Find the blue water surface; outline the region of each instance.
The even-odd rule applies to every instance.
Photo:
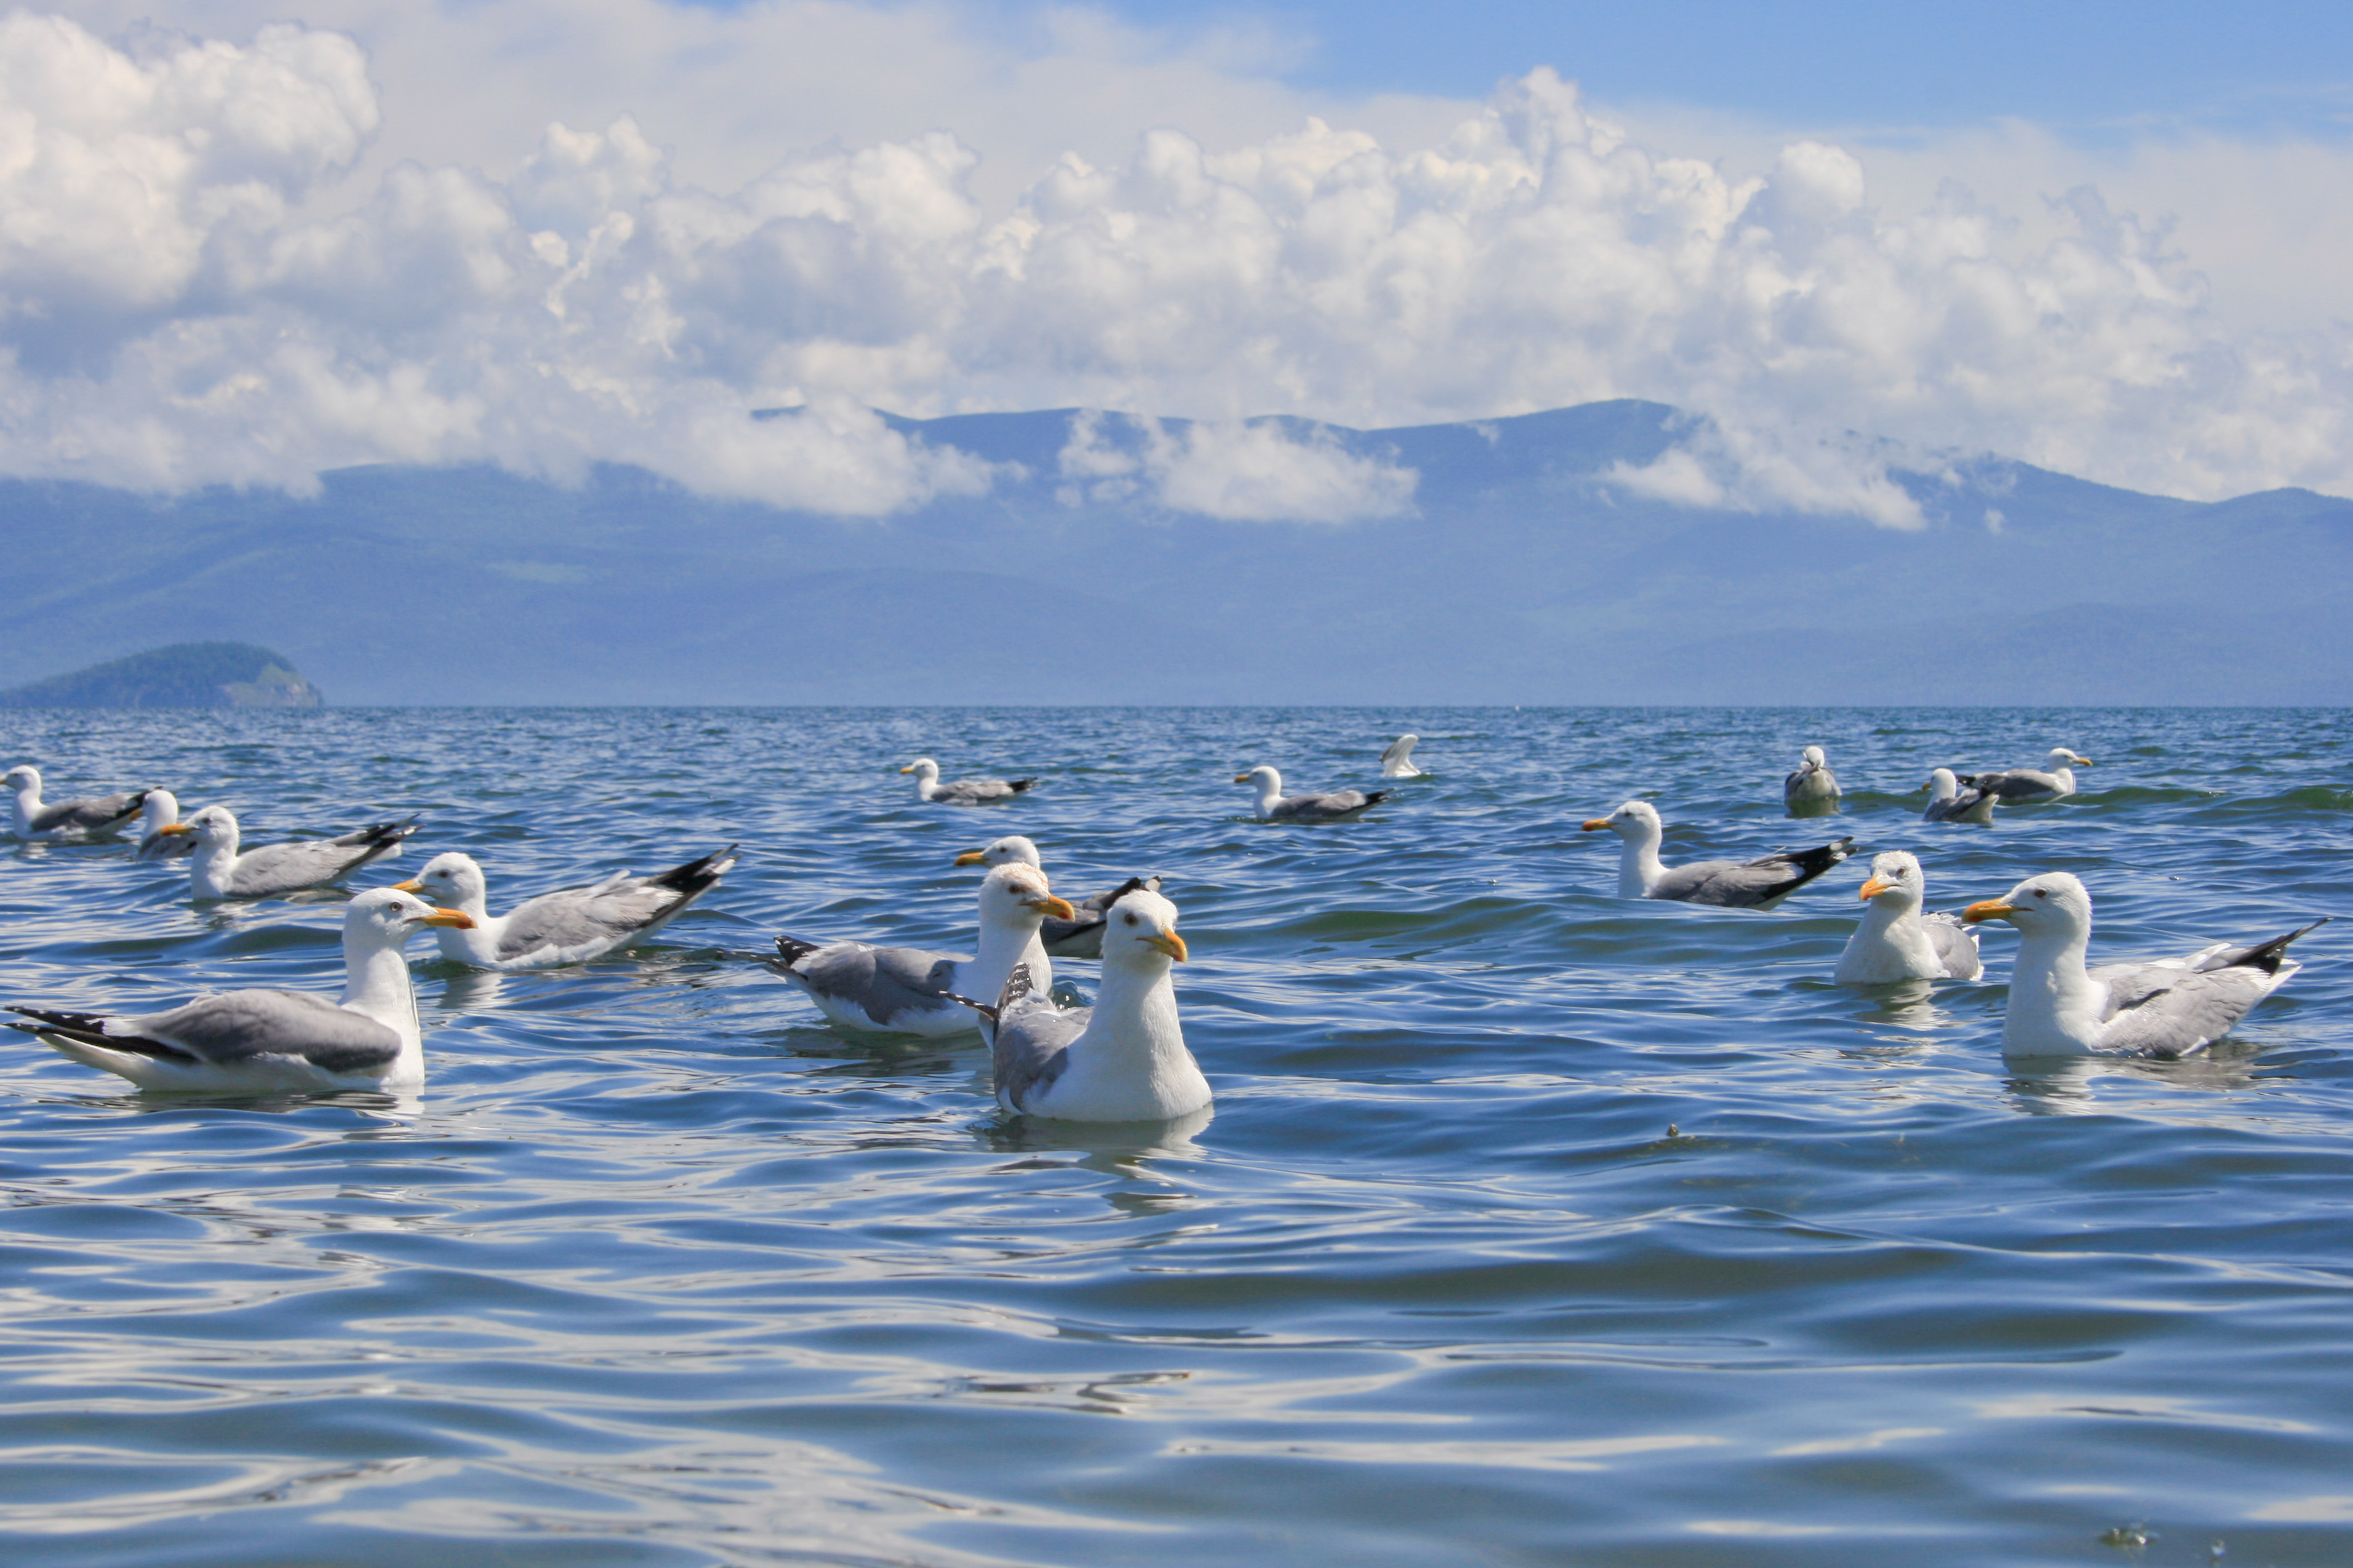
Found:
[[[2299,943],[2306,969],[2211,1054],[2179,1064],[2004,1062],[1998,1041],[2012,933],[1989,931],[1986,983],[1859,992],[1829,984],[1868,862],[1855,859],[1771,915],[1615,900],[1616,839],[1577,825],[1641,792],[1668,817],[1668,859],[1757,854],[1842,834],[1921,855],[1934,907],[1954,908],[2050,868],[2082,875],[2099,902],[2095,956],[2162,955],[2348,912],[2348,714],[2337,710],[638,710],[6,712],[4,763],[37,762],[54,796],[152,783],[238,810],[253,840],[422,813],[417,847],[359,884],[396,881],[443,847],[482,860],[494,902],[741,842],[744,864],[647,951],[566,971],[483,976],[412,947],[430,1072],[420,1097],[263,1100],[143,1095],[16,1035],[0,1062],[0,1557],[47,1565],[1329,1564],[2341,1564],[2353,1561],[2353,920]],[[782,930],[963,949],[977,879],[954,856],[1016,830],[1035,837],[1066,895],[1160,871],[1193,954],[1176,973],[1188,1037],[1219,1096],[1198,1125],[1089,1128],[1000,1113],[979,1042],[845,1037],[744,954]],[[0,851],[0,1001],[138,1011],[236,984],[339,985],[336,900],[195,907],[182,874],[103,846]],[[1977,828],[1918,821],[1928,768],[2031,761],[2056,742],[2097,758],[2081,795]],[[1373,786],[1381,745],[1411,728],[1430,773],[1355,825],[1258,826],[1234,773],[1269,761],[1296,787]],[[922,807],[898,767],[921,753],[963,773],[1040,774],[1037,791],[1001,809]],[[1824,744],[1849,793],[1836,819],[1788,821],[1778,783],[1804,743]]]

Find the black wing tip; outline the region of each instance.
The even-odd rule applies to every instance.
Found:
[[[941,993],[944,998],[967,1007],[986,1017],[994,1025],[997,1022],[1000,1011],[999,1005],[984,1003],[951,991]]]
[[[1027,962],[1018,962],[1008,974],[995,1008],[989,1015],[993,1020],[1034,990],[1035,981]]]
[[[1379,804],[1396,794],[1396,790],[1379,790],[1367,793],[1366,799],[1367,808]]]
[[[1039,775],[1026,778],[1007,781],[1009,790],[1016,794],[1026,792],[1040,782]]]
[[[732,843],[723,848],[671,868],[649,879],[654,884],[689,894],[699,893],[715,885],[737,862],[740,845]]]
[[[2226,967],[2253,967],[2274,974],[2285,959],[2285,951],[2291,943],[2330,921],[2333,917],[2323,916],[2300,928],[2251,947],[2231,959]]]
[[[797,963],[827,944],[808,941],[786,934],[780,934],[773,940],[778,953],[786,968]]]

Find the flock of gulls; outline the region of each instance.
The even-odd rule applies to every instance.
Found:
[[[757,955],[839,1028],[944,1037],[977,1031],[991,1048],[997,1100],[1012,1113],[1090,1121],[1172,1121],[1208,1107],[1212,1091],[1185,1042],[1171,973],[1189,953],[1158,877],[1137,878],[1076,904],[1054,894],[1034,841],[1007,835],[954,862],[983,868],[973,955],[779,935],[774,957]],[[598,882],[546,892],[494,915],[483,867],[462,852],[435,855],[414,879],[357,892],[345,908],[342,998],[273,987],[210,994],[165,1012],[119,1016],[16,1005],[16,1025],[68,1057],[150,1089],[257,1092],[415,1089],[425,1078],[421,1033],[404,946],[418,929],[431,929],[445,960],[496,971],[579,964],[646,941],[718,883],[737,860],[733,845],[651,877],[618,871]],[[2173,959],[2088,966],[2092,898],[2075,876],[2045,872],[1955,914],[1925,914],[1925,872],[1915,855],[1879,853],[1858,895],[1866,907],[1833,978],[1857,986],[1980,978],[1979,926],[1999,920],[2020,931],[2002,1038],[2010,1055],[2178,1058],[2204,1048],[2297,971],[2287,947],[2324,921],[2250,946],[2217,943]],[[20,842],[135,842],[135,860],[184,860],[194,900],[260,900],[329,887],[399,853],[418,829],[416,819],[369,825],[340,836],[245,848],[234,814],[215,805],[182,816],[174,793],[154,788],[45,805],[38,771],[19,765],[5,775]],[[1854,839],[1745,859],[1664,865],[1660,812],[1639,798],[1582,826],[1620,837],[1619,896],[1769,910],[1853,855]],[[1970,773],[1936,768],[1924,821],[1986,825],[1997,808],[2064,799],[2090,759],[2054,746],[2042,767]],[[1287,795],[1277,769],[1260,765],[1235,778],[1254,791],[1256,816],[1270,823],[1347,824],[1398,794],[1396,788]],[[1017,801],[1037,779],[942,779],[937,763],[923,757],[905,766],[923,803],[976,807]],[[1837,811],[1842,792],[1821,748],[1809,745],[1783,787],[1788,814],[1808,818]],[[1094,1005],[1062,1005],[1053,994],[1056,958],[1101,964]],[[1385,779],[1421,779],[1408,733],[1380,755]]]

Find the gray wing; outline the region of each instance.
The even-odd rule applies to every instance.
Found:
[[[171,1011],[109,1021],[106,1044],[124,1050],[160,1046],[143,1053],[214,1066],[237,1066],[265,1057],[300,1058],[330,1073],[367,1073],[386,1068],[400,1055],[401,1037],[388,1026],[335,1005],[314,994],[255,988],[206,996]]]
[[[2222,1037],[2273,988],[2273,976],[2243,966],[2200,973],[2169,964],[2108,965],[2090,971],[2091,977],[2108,986],[2108,1001],[2099,1048],[2121,1054],[2161,1058],[2183,1057]]]
[[[1989,822],[1992,806],[2000,797],[1976,787],[1961,787],[1951,800],[1931,800],[1924,813],[1924,821],[1961,821]]]
[[[1050,1002],[1032,995],[999,1014],[992,1047],[994,1079],[1001,1103],[1025,1110],[1031,1098],[1050,1089],[1069,1065],[1068,1047],[1083,1032],[1092,1016],[1092,1008],[1058,1009]]]
[[[195,847],[194,836],[154,833],[143,837],[134,852],[134,860],[163,860],[182,858],[192,853]]]
[[[1949,978],[1973,982],[1983,974],[1978,929],[1964,925],[1956,916],[1945,911],[1924,916],[1923,922]]]
[[[1067,920],[1049,916],[1041,922],[1040,942],[1049,956],[1100,960],[1105,920],[1111,906],[1129,892],[1139,890],[1159,891],[1163,879],[1156,875],[1149,878],[1133,878],[1114,889],[1085,899],[1074,906],[1076,919]]]
[[[87,834],[106,831],[136,815],[144,799],[145,791],[132,791],[107,796],[73,799],[45,807],[33,816],[28,826],[32,832],[68,831]]]
[[[844,942],[821,948],[791,964],[792,969],[815,993],[857,1007],[878,1026],[885,1026],[904,1011],[935,1011],[949,994],[956,958],[921,950],[874,947]]]
[[[264,896],[317,887],[335,880],[375,860],[396,852],[406,832],[387,837],[384,829],[369,828],[333,838],[266,846],[237,855],[227,891],[236,896]]]
[[[570,952],[599,942],[611,947],[664,921],[688,900],[675,889],[657,885],[648,879],[629,879],[616,885],[598,884],[558,890],[529,900],[512,911],[499,944],[498,957],[508,963],[545,949]]]
[[[2016,769],[1957,776],[1958,782],[2001,801],[2027,799],[2058,793],[2061,784],[2054,774],[2030,769]]]
[[[1277,820],[1322,821],[1336,820],[1364,811],[1393,793],[1385,790],[1368,795],[1355,790],[1285,796],[1277,801],[1270,813],[1271,819]]]
[[[1852,837],[1825,847],[1801,851],[1778,853],[1746,862],[1718,861],[1697,862],[1668,869],[1646,897],[1720,907],[1757,908],[1787,896],[1831,869],[1852,853]]]

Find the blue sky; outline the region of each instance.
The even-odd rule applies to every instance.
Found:
[[[0,109],[20,134],[0,169],[0,468],[164,490],[221,482],[307,488],[322,469],[360,462],[491,462],[562,479],[618,457],[707,492],[877,516],[991,478],[893,436],[870,415],[1086,405],[1223,422],[1281,412],[1365,426],[1490,416],[1615,396],[1653,397],[1703,416],[1708,443],[1632,483],[1700,505],[1799,507],[1908,526],[1877,453],[1999,452],[2133,488],[2208,497],[2288,484],[2353,492],[2353,177],[2351,12],[2285,6],[1579,5],[1027,5],[1005,0],[51,0],[0,16]],[[1355,503],[1329,455],[1235,436],[1185,457],[1221,468],[1168,492],[1209,495],[1237,473],[1328,520]],[[807,404],[791,443],[744,408]],[[1359,500],[1375,511],[1395,487],[1367,474]]]

